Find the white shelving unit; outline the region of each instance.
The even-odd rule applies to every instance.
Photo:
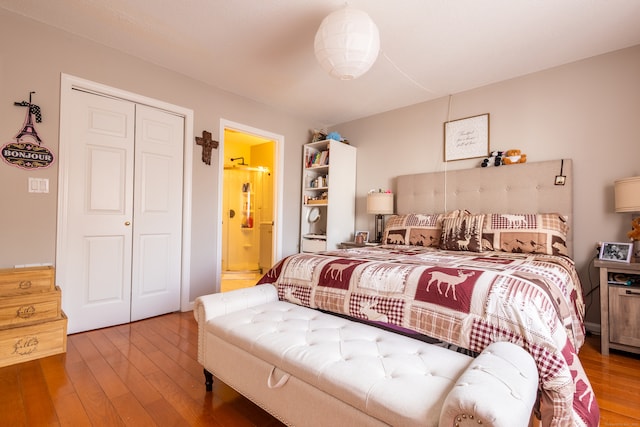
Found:
[[[301,242],[300,247],[301,252],[315,252],[338,249],[343,241],[351,240],[354,231],[355,221],[356,154],[356,148],[338,141],[330,140],[309,143],[304,145],[302,180]]]

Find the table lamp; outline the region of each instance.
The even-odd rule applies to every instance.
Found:
[[[614,186],[615,211],[619,213],[630,212],[636,214],[640,212],[640,176],[616,180]],[[638,229],[638,222],[635,214],[632,223],[632,230],[627,234],[633,241],[633,256],[635,263],[640,259],[640,229]]]
[[[376,191],[368,193],[367,198],[367,214],[375,214],[375,231],[374,235],[377,243],[381,243],[382,237],[382,233],[384,229],[384,215],[394,214],[393,201],[393,193],[387,192],[374,192]]]

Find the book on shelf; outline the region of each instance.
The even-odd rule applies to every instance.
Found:
[[[329,161],[329,153],[328,149],[323,151],[319,151],[311,153],[306,156],[305,163],[306,167],[315,167],[324,166],[328,165]]]

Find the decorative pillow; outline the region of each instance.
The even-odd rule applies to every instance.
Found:
[[[485,215],[483,234],[483,250],[490,250],[523,253],[535,253],[553,255],[568,255],[566,243],[568,230],[567,218],[557,213],[525,214],[509,214],[494,213]]]
[[[456,210],[445,213],[435,214],[427,214],[415,213],[400,215],[394,215],[390,216],[386,223],[382,241],[385,244],[393,244],[423,246],[438,248],[440,245],[442,229],[442,221],[446,218],[454,218],[459,216],[468,214],[468,211],[460,210]]]
[[[394,215],[389,218],[386,224],[383,239],[383,243],[388,244],[395,244],[438,247],[442,226],[441,214],[407,214],[405,215]]]
[[[483,229],[483,225],[485,218],[484,214],[476,215],[464,215],[454,218],[445,218],[443,221],[443,227],[440,248],[446,250],[481,252],[483,249],[482,241]]]

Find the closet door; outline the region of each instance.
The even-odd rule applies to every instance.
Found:
[[[181,273],[182,207],[184,118],[154,108],[138,105],[136,109],[135,168],[133,231],[133,244],[131,321],[179,310],[180,306]]]
[[[181,273],[183,155],[184,127],[183,118],[170,113],[124,100],[73,90],[71,106],[60,114],[65,126],[61,131],[61,144],[66,146],[65,176],[60,201],[63,219],[59,230],[56,280],[62,289],[63,307],[68,317],[68,332],[72,333],[119,324],[178,310],[180,306]]]
[[[69,139],[61,143],[68,144],[66,164],[66,182],[60,184],[66,187],[66,200],[61,200],[65,205],[64,230],[58,230],[63,243],[61,253],[57,253],[57,267],[56,283],[62,287],[63,308],[68,317],[68,332],[72,333],[129,322],[130,318],[132,251],[135,120],[135,104],[122,100],[104,97],[74,90],[72,94],[73,100],[71,108],[60,114],[69,114],[68,126],[61,135]]]

